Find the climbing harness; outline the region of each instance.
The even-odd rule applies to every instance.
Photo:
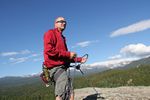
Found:
[[[42,71],[42,72],[40,76],[43,82],[45,83],[46,87],[50,87],[49,86],[50,83],[52,86],[53,82],[54,82],[58,79],[61,74],[66,70],[62,68],[64,67],[66,67],[62,65],[61,67],[60,65],[61,69],[57,71],[54,73],[55,75],[56,76],[52,75],[51,77],[50,72],[51,71],[48,71],[52,69],[49,69],[45,66],[43,64]]]
[[[86,62],[88,58],[88,54],[86,54],[81,57],[86,59],[86,61],[84,62],[78,63],[77,64],[77,60],[75,57],[75,61],[74,65],[70,65],[70,67],[74,68],[73,78],[71,80],[70,70],[68,67],[68,81],[67,86],[63,94],[64,94],[63,100],[69,100],[70,98],[71,93],[70,88],[71,90],[71,84],[72,86],[71,81],[73,83],[75,75],[75,69],[79,70],[81,74],[85,77],[87,81],[89,81],[87,77],[85,75],[81,69],[81,66],[85,63],[86,63]],[[46,66],[43,66],[43,70],[42,68],[43,71],[40,76],[43,81],[46,85],[47,88],[49,86],[49,82],[50,83],[53,81],[51,77],[50,76],[49,70],[50,69],[46,68]],[[96,87],[93,87],[93,84],[90,84],[95,92],[96,92],[97,95],[99,95],[98,91],[94,88]],[[58,75],[54,77],[54,80],[57,80],[58,76]],[[64,71],[60,70],[62,71],[58,72],[59,74],[59,75]],[[87,82],[90,83],[92,82]]]

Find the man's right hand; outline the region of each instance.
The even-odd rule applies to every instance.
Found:
[[[75,52],[74,52],[70,52],[70,59],[72,59],[78,56],[77,55]]]

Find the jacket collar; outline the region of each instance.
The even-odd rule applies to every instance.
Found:
[[[63,33],[59,31],[58,28],[56,28],[54,29],[56,33],[58,33],[62,34]]]

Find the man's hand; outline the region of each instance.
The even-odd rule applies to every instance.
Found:
[[[83,57],[81,61],[81,63],[82,63],[86,62],[87,58],[85,58]]]
[[[75,52],[74,52],[70,52],[70,59],[72,59],[78,56],[77,55]]]

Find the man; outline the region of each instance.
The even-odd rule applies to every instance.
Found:
[[[67,69],[69,66],[71,62],[85,62],[86,60],[85,58],[77,57],[77,54],[74,52],[72,52],[68,51],[66,43],[66,40],[62,33],[66,27],[67,22],[66,24],[65,18],[61,17],[57,17],[54,24],[54,29],[48,30],[44,35],[44,60],[43,65],[44,67],[49,69],[50,75],[54,83],[55,88],[55,92],[56,100],[63,100],[65,97],[66,92],[66,88],[68,88],[69,86],[70,92],[70,100],[74,100],[74,96],[72,84],[69,79],[67,73]]]

